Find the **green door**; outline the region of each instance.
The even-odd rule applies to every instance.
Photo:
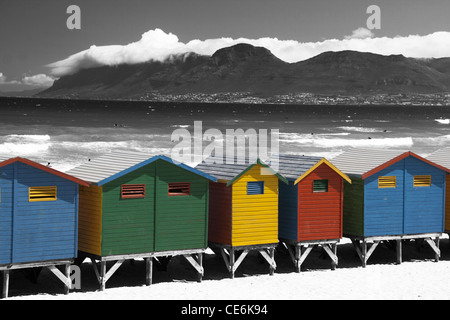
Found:
[[[207,206],[208,184],[207,180],[197,175],[175,165],[164,161],[157,161],[156,172],[156,204],[155,227],[155,252],[164,251],[207,248]]]
[[[103,190],[102,237],[102,255],[114,255],[127,254],[146,253],[154,251],[155,190],[155,185],[156,163],[151,163],[104,185]]]

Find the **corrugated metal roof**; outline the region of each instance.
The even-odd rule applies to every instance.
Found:
[[[447,168],[450,169],[450,147],[448,147],[439,150],[433,153],[426,157],[429,160],[439,165]]]
[[[121,176],[148,164],[159,159],[172,163],[192,172],[214,181],[217,179],[205,173],[181,163],[178,163],[167,157],[163,156],[155,156],[138,152],[120,151],[116,151],[88,161],[88,162],[70,170],[66,173],[90,182],[95,183],[100,186]]]
[[[296,180],[310,169],[322,159],[321,157],[303,156],[297,155],[293,155],[282,154],[278,155],[272,155],[268,161],[268,165],[278,172],[282,176],[289,180]]]
[[[360,176],[401,155],[409,151],[401,150],[371,149],[356,149],[356,148],[345,152],[338,156],[331,159],[333,165],[346,174]]]
[[[240,159],[227,157],[219,157],[211,156],[206,159],[201,163],[196,166],[195,168],[211,175],[217,178],[217,179],[230,181],[237,176],[251,165],[257,161],[251,163],[248,158],[244,159]]]

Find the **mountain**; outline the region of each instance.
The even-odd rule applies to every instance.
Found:
[[[296,63],[287,63],[277,58],[267,49],[246,44],[239,44],[231,47],[220,49],[211,56],[204,56],[191,53],[169,57],[165,62],[150,62],[132,65],[106,66],[82,70],[75,74],[62,77],[51,87],[37,96],[43,97],[105,99],[137,99],[154,94],[165,95],[174,95],[228,93],[243,92],[265,97],[283,94],[302,93],[354,95],[363,94],[390,93],[433,93],[450,92],[450,58],[436,59],[413,59],[398,55],[386,56],[354,51],[326,52],[307,60]]]

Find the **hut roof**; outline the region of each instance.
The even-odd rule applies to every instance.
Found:
[[[439,150],[433,153],[426,157],[427,159],[447,168],[450,168],[450,147],[448,147]]]
[[[302,180],[323,163],[327,165],[346,180],[351,183],[350,178],[338,169],[331,163],[327,159],[320,157],[306,156],[296,155],[278,154],[280,155],[272,155],[268,162],[270,166],[274,169],[278,168],[278,173],[284,177],[291,181],[295,181],[295,185]]]
[[[71,175],[59,171],[30,160],[25,158],[17,157],[15,158],[6,159],[0,159],[0,168],[16,162],[20,162],[31,166],[36,168],[50,173],[60,177],[74,182],[81,185],[88,186],[89,186],[89,183],[84,180],[81,179]]]
[[[103,185],[133,171],[158,160],[162,160],[171,163],[191,172],[213,181],[217,181],[216,178],[204,172],[181,163],[176,162],[168,157],[162,155],[154,156],[148,154],[137,152],[132,152],[116,151],[88,161],[88,162],[70,170],[67,173],[93,183],[99,186]]]
[[[219,180],[223,180],[228,182],[227,185],[228,186],[232,184],[240,177],[244,174],[254,166],[258,164],[269,170],[269,172],[277,177],[284,182],[287,183],[287,180],[283,176],[276,172],[268,165],[263,162],[259,159],[252,163],[249,159],[241,159],[225,157],[217,157],[211,156],[198,165],[197,164],[196,168],[214,176]]]
[[[449,170],[412,152],[408,151],[377,149],[356,149],[356,148],[345,152],[342,154],[332,159],[334,165],[342,171],[349,175],[356,176],[360,176],[363,180],[378,172],[409,156],[412,156],[418,159],[445,171],[449,171]]]

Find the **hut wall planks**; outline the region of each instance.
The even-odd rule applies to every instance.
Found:
[[[232,232],[232,192],[233,186],[226,186],[227,183],[209,182],[209,217],[208,240],[215,243],[230,245],[232,244],[231,238]]]
[[[89,187],[81,186],[79,188],[79,224],[78,247],[80,251],[97,255],[101,255],[101,244],[102,222],[102,187],[92,186]]]
[[[258,164],[254,166],[234,182],[232,193],[233,200],[232,209],[233,218],[232,225],[232,246],[252,245],[278,243],[278,178],[274,175],[261,175],[262,166]],[[251,181],[264,181],[264,194],[251,195],[247,195],[247,182]]]
[[[209,181],[198,175],[172,164],[162,161],[157,161],[156,173],[155,226],[155,251],[179,250],[188,249],[201,249],[207,247],[208,207],[208,197]],[[168,183],[184,183],[186,182],[190,183],[190,195],[168,196]]]
[[[342,237],[342,199],[343,179],[339,174],[327,165],[323,163],[298,184],[298,241],[312,240],[339,239]],[[328,192],[314,192],[313,187],[314,180],[328,180]]]
[[[10,234],[9,248],[2,245],[0,252],[2,263],[21,263],[72,258],[76,257],[77,253],[78,203],[78,184],[50,173],[21,162],[15,162],[0,169],[1,173],[2,199],[0,207],[2,222],[9,221],[10,225],[1,226],[5,234]],[[56,201],[29,201],[29,188],[38,186],[55,186],[57,191]],[[1,235],[2,244],[8,245]],[[6,186],[11,190],[7,192]]]

